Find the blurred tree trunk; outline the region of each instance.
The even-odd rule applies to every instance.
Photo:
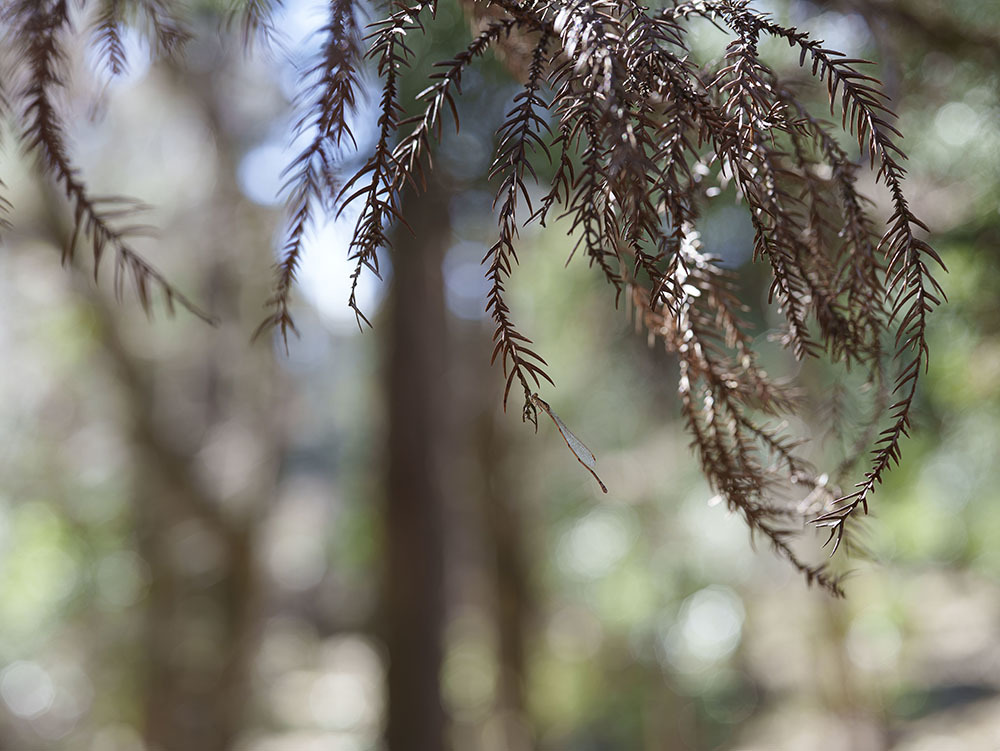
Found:
[[[127,341],[122,320],[130,315],[111,307],[83,280],[93,304],[96,333],[120,385],[125,410],[126,432],[132,455],[135,531],[138,550],[149,569],[150,587],[145,605],[141,706],[144,743],[148,751],[230,751],[243,730],[257,640],[263,584],[256,557],[258,534],[273,496],[284,443],[273,401],[248,399],[249,393],[276,376],[270,352],[234,358],[225,351],[235,345],[245,348],[245,332],[238,326],[193,334],[196,343],[184,361],[142,358]],[[230,472],[231,466],[204,466],[206,443],[225,434],[226,425],[246,425],[256,462],[240,493],[231,494],[214,474]],[[198,424],[163,419],[176,406],[176,380],[191,376],[195,371],[203,387],[188,395],[198,410],[182,409],[183,413],[199,415]],[[243,448],[242,436],[229,434],[231,452]]]
[[[527,751],[533,747],[533,732],[526,701],[527,644],[533,607],[524,530],[523,511],[518,503],[519,495],[504,470],[504,460],[509,443],[506,433],[496,419],[496,409],[484,411],[477,425],[478,433],[479,470],[482,483],[484,538],[486,542],[486,565],[493,584],[494,621],[496,625],[496,648],[499,673],[496,708],[503,736],[503,746],[506,751]],[[482,388],[478,404],[496,404],[499,397],[495,389]],[[487,384],[496,382],[488,373],[483,373],[479,383]]]
[[[249,299],[255,311],[267,285],[271,248],[235,182],[239,136],[222,123],[218,74],[196,76],[179,68],[172,70],[177,97],[191,100],[216,140],[218,181],[211,197],[179,232],[197,234],[200,257],[188,257],[199,268],[190,276],[208,279],[200,299],[223,321],[216,329],[180,316],[169,325],[184,328],[185,347],[171,349],[163,337],[137,347],[133,326],[141,330],[149,324],[109,301],[84,278],[80,285],[93,304],[98,339],[119,382],[124,410],[123,427],[131,453],[136,542],[151,576],[145,615],[140,710],[144,747],[150,751],[231,751],[245,727],[264,584],[257,558],[259,536],[275,494],[279,464],[286,446],[281,413],[280,373],[271,347],[250,345],[246,318],[239,313]],[[263,276],[247,285],[246,267],[260,268]],[[258,263],[246,256],[247,249],[258,253]],[[68,235],[65,221],[53,221]]]
[[[256,645],[261,582],[255,558],[255,524],[245,518],[226,518],[197,510],[191,500],[199,494],[189,475],[194,456],[178,462],[160,440],[143,430],[145,421],[140,414],[133,437],[136,457],[136,500],[139,549],[149,567],[152,582],[147,602],[145,645],[144,739],[150,751],[229,751],[243,729],[245,708],[250,692],[250,670]],[[206,535],[200,544],[218,558],[217,567],[210,571],[187,571],[180,557],[185,553],[182,532]],[[200,499],[214,504],[218,500],[203,494]]]
[[[425,193],[405,195],[404,214],[413,231],[402,228],[396,232],[392,257],[393,273],[388,311],[386,372],[388,416],[387,483],[384,510],[384,574],[383,591],[384,633],[389,653],[386,739],[390,751],[440,751],[446,747],[446,724],[440,684],[445,612],[444,570],[445,512],[443,469],[449,410],[446,358],[446,332],[442,262],[451,240],[448,189],[432,178]]]
[[[201,342],[183,362],[145,361],[123,342],[115,310],[100,309],[102,342],[122,385],[130,427],[138,550],[149,567],[151,582],[146,609],[143,735],[149,751],[230,751],[243,729],[260,618],[259,611],[263,585],[256,557],[258,532],[274,494],[278,461],[285,447],[273,404],[248,399],[247,380],[269,380],[276,374],[266,361],[248,368],[246,360],[262,360],[260,352],[247,358],[230,358],[226,352],[235,341],[245,348],[246,334],[240,327],[194,335]],[[242,491],[233,496],[215,475],[232,471],[227,465],[205,467],[203,453],[210,441],[231,442],[221,454],[233,462],[248,436],[256,463]],[[200,406],[199,424],[187,423],[180,433],[163,418],[172,380],[195,374],[203,387],[191,396]],[[234,423],[245,427],[245,435],[227,432]]]

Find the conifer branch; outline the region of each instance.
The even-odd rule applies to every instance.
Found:
[[[893,464],[915,417],[917,384],[928,363],[927,318],[945,296],[933,274],[942,263],[903,192],[905,172],[897,127],[876,79],[859,69],[868,61],[851,59],[753,9],[747,0],[678,0],[655,10],[635,0],[490,0],[486,23],[453,57],[436,64],[414,110],[401,97],[402,79],[414,61],[411,35],[430,33],[436,0],[393,0],[384,17],[371,25],[370,49],[362,56],[353,0],[330,0],[323,51],[309,71],[296,133],[307,143],[286,171],[287,222],[269,316],[258,330],[295,331],[289,304],[305,236],[320,212],[359,203],[349,254],[354,266],[348,303],[360,327],[369,322],[357,301],[357,283],[365,269],[379,276],[379,252],[388,246],[390,224],[404,223],[401,196],[406,184],[420,190],[449,110],[458,129],[462,83],[471,66],[493,47],[528,42],[522,88],[500,127],[490,177],[496,181],[497,240],[482,259],[490,288],[484,305],[495,326],[493,360],[504,370],[504,407],[516,382],[524,394],[523,418],[536,423],[541,380],[552,382],[542,357],[515,324],[506,300],[523,222],[560,216],[579,249],[622,297],[651,341],[659,340],[678,360],[681,413],[705,477],[728,506],[808,579],[837,594],[843,590],[827,566],[805,563],[791,547],[794,525],[809,519],[828,530],[834,552]],[[820,473],[801,458],[800,441],[786,433],[785,418],[802,410],[801,392],[761,368],[734,275],[700,250],[696,229],[707,205],[730,184],[746,207],[754,232],[754,259],[768,266],[771,298],[785,320],[782,342],[796,358],[819,357],[862,371],[874,392],[874,409],[833,474]],[[84,240],[93,245],[95,270],[109,248],[115,257],[116,291],[131,277],[146,308],[152,289],[204,316],[132,250],[119,219],[138,208],[134,201],[93,198],[74,167],[54,95],[62,86],[70,0],[12,0],[0,13],[0,24],[24,48],[19,65],[27,84],[12,95],[24,142],[65,193],[73,209],[76,230],[67,260]],[[826,122],[760,57],[759,41],[768,37],[783,39],[800,53],[799,64],[826,88],[832,116],[852,136],[893,206],[887,232],[879,233],[857,183],[863,165],[837,141],[838,125]],[[183,38],[180,10],[163,0],[85,0],[102,64],[114,75],[126,69],[123,29],[142,15],[168,51]],[[354,144],[349,124],[356,102],[362,58],[371,61],[381,81],[375,150],[352,176],[341,176],[342,152]],[[707,19],[730,37],[721,62],[696,67],[686,43],[693,18]],[[273,36],[275,0],[233,0],[248,46],[252,38]],[[874,437],[875,447],[865,478],[835,501],[837,485]],[[550,177],[536,208],[529,187],[542,174]],[[558,154],[548,174],[535,167],[553,149]],[[845,406],[831,402],[832,423],[844,423]]]
[[[549,153],[539,133],[548,130],[548,125],[537,111],[546,105],[538,94],[549,42],[548,34],[543,33],[533,52],[528,79],[522,91],[514,97],[515,105],[498,131],[499,144],[489,177],[501,179],[493,207],[499,206],[499,238],[482,259],[490,286],[485,310],[495,321],[493,361],[500,359],[506,380],[503,399],[504,409],[515,378],[524,390],[523,416],[537,426],[537,408],[531,398],[533,390],[529,378],[538,388],[541,378],[555,385],[542,367],[547,364],[543,358],[527,346],[533,342],[517,330],[510,316],[510,311],[504,299],[505,283],[517,261],[515,242],[518,232],[517,207],[520,195],[531,213],[531,202],[524,181],[526,171],[538,180],[529,159],[530,153],[538,149]]]
[[[357,298],[357,288],[360,277],[365,267],[380,280],[378,250],[390,246],[386,230],[389,222],[396,219],[404,223],[399,207],[399,182],[394,178],[398,165],[393,156],[392,140],[400,126],[402,108],[398,101],[399,78],[408,66],[413,54],[405,39],[407,33],[424,30],[421,14],[426,10],[436,11],[436,0],[417,0],[412,5],[399,0],[394,0],[395,13],[373,24],[374,31],[367,37],[374,40],[366,56],[376,61],[377,72],[384,79],[378,122],[379,134],[373,154],[362,168],[343,186],[337,200],[341,210],[357,198],[364,199],[351,244],[350,259],[356,262],[351,277],[351,289],[348,304],[355,314],[359,327],[370,322],[361,310]],[[362,188],[350,192],[358,182]]]
[[[285,170],[287,200],[289,219],[280,260],[276,266],[277,276],[274,293],[267,303],[274,311],[259,326],[255,337],[270,329],[278,329],[287,351],[289,330],[297,332],[290,311],[290,299],[307,232],[315,224],[317,213],[332,205],[341,187],[337,165],[348,140],[356,149],[357,145],[347,120],[356,110],[356,100],[359,84],[356,66],[360,56],[353,0],[329,0],[329,20],[322,30],[325,40],[319,60],[302,77],[311,84],[307,90],[305,112],[296,124],[295,131],[299,137],[311,136],[309,143]]]
[[[153,290],[160,290],[169,311],[180,305],[205,321],[213,322],[212,318],[178,290],[157,270],[132,249],[128,236],[146,229],[142,227],[117,228],[112,221],[132,215],[143,207],[137,201],[120,197],[96,197],[91,195],[70,159],[63,121],[53,101],[53,92],[64,85],[61,70],[66,62],[62,36],[70,31],[70,9],[68,0],[40,0],[34,3],[23,0],[9,9],[6,21],[13,23],[24,46],[24,65],[27,70],[27,84],[19,96],[23,103],[22,135],[26,148],[38,155],[43,168],[62,188],[72,207],[74,227],[70,242],[63,250],[63,262],[71,261],[81,243],[88,241],[92,250],[95,280],[106,251],[111,250],[114,257],[114,290],[119,299],[123,294],[127,279],[131,281],[136,295],[144,310],[151,311]]]

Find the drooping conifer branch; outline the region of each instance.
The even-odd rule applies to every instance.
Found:
[[[171,5],[168,0],[93,0],[94,18],[91,27],[93,44],[103,65],[112,76],[122,75],[128,69],[124,33],[128,27],[136,27],[145,34],[151,46],[165,55],[173,55],[190,36],[177,12],[176,4]]]
[[[341,182],[341,151],[353,142],[347,122],[357,99],[360,60],[353,0],[331,0],[323,53],[311,71],[298,131],[308,143],[287,171],[288,223],[269,320],[284,337],[293,326],[288,305],[305,233],[319,211],[357,202],[359,213],[349,252],[355,264],[348,304],[364,324],[355,289],[365,268],[378,275],[378,253],[387,246],[391,224],[404,222],[400,196],[407,183],[420,190],[448,110],[458,126],[462,77],[492,47],[528,42],[522,88],[499,130],[491,174],[497,184],[498,237],[483,260],[490,287],[485,307],[496,326],[494,360],[500,359],[505,378],[504,405],[515,382],[523,392],[525,418],[537,420],[535,387],[550,379],[543,360],[515,325],[506,298],[524,221],[560,218],[583,254],[622,295],[651,339],[661,341],[679,362],[678,393],[695,454],[715,491],[809,579],[839,593],[839,582],[825,567],[808,565],[791,547],[792,535],[820,498],[829,501],[814,521],[828,528],[835,548],[899,456],[914,414],[917,383],[928,362],[927,318],[944,296],[932,273],[939,262],[903,192],[904,167],[893,117],[875,79],[858,69],[867,61],[850,59],[753,9],[746,0],[690,0],[654,10],[635,0],[487,0],[486,24],[453,57],[438,64],[414,111],[400,98],[402,76],[413,65],[412,34],[433,33],[434,0],[396,0],[372,29],[367,56],[381,80],[376,146],[361,168]],[[816,356],[864,370],[875,391],[875,413],[856,439],[865,444],[889,412],[864,479],[846,496],[801,457],[798,440],[785,432],[783,418],[803,409],[799,391],[761,368],[734,275],[700,250],[696,230],[708,204],[732,185],[754,228],[754,257],[771,272],[771,295],[784,323],[782,342],[797,357]],[[188,307],[190,303],[133,252],[117,220],[133,203],[93,199],[74,168],[53,94],[63,85],[64,40],[70,32],[69,0],[11,0],[0,21],[24,45],[21,67],[26,83],[13,97],[25,141],[64,190],[74,210],[77,236],[92,242],[96,265],[109,247],[115,253],[117,278],[132,277],[146,306],[152,287]],[[832,115],[856,142],[893,206],[888,231],[881,233],[857,184],[862,164],[837,141],[836,126],[823,121],[759,54],[760,40],[779,38],[800,51],[800,64],[827,90]],[[180,36],[177,14],[161,0],[80,0],[89,15],[104,65],[114,74],[124,69],[123,24],[143,13],[165,48]],[[686,41],[693,18],[707,19],[730,36],[721,63],[696,64]],[[276,0],[233,0],[248,36],[268,36]],[[853,465],[862,444],[855,442],[832,477]],[[892,403],[885,407],[888,372],[895,365]],[[532,207],[534,183],[545,183],[537,209]]]
[[[422,181],[415,179],[422,176],[423,160],[430,161],[431,139],[441,140],[442,132],[442,115],[446,106],[453,116],[456,133],[459,127],[459,119],[455,98],[455,94],[461,94],[462,76],[475,59],[484,55],[487,50],[502,38],[509,35],[518,24],[517,19],[506,19],[489,23],[468,46],[452,59],[434,64],[442,71],[430,75],[435,82],[418,95],[417,99],[425,103],[423,111],[400,122],[400,130],[412,124],[414,128],[402,138],[394,149],[392,160],[397,167],[395,181],[397,190],[401,190],[406,180],[413,180],[414,187],[423,188]]]
[[[505,284],[517,259],[515,244],[518,232],[517,206],[520,198],[524,199],[528,212],[532,213],[531,202],[524,182],[526,170],[536,176],[528,155],[539,148],[547,153],[547,148],[540,134],[549,128],[539,111],[546,106],[538,94],[550,36],[543,32],[533,51],[528,80],[523,89],[514,98],[515,105],[498,131],[499,143],[490,176],[500,181],[494,206],[498,208],[499,238],[483,258],[490,287],[487,294],[486,311],[495,322],[493,360],[500,359],[506,378],[503,401],[505,407],[515,378],[524,390],[524,416],[537,426],[537,408],[531,398],[533,391],[529,379],[538,387],[541,379],[553,383],[543,368],[547,364],[543,358],[527,346],[532,341],[519,332],[512,321],[509,309],[504,299]]]
[[[104,63],[112,75],[122,75],[126,69],[126,57],[124,43],[122,38],[125,4],[122,0],[103,0],[94,25],[94,30],[96,45],[102,56]]]
[[[761,29],[800,48],[800,64],[810,57],[812,73],[827,83],[832,111],[839,95],[843,126],[856,136],[860,147],[867,150],[872,167],[878,166],[875,178],[888,186],[893,208],[888,228],[877,248],[886,257],[885,286],[890,306],[889,322],[895,324],[895,360],[900,366],[893,391],[897,399],[890,407],[892,423],[880,435],[870,469],[855,491],[840,498],[835,508],[814,520],[817,524],[830,527],[830,539],[838,545],[845,532],[845,522],[860,506],[867,514],[869,497],[890,467],[900,461],[902,438],[908,434],[912,409],[920,373],[928,367],[927,316],[945,297],[943,290],[931,273],[928,262],[944,267],[941,258],[927,242],[917,237],[916,232],[928,229],[912,212],[902,189],[905,170],[899,162],[906,157],[893,141],[900,133],[889,121],[895,117],[885,104],[885,95],[874,87],[878,79],[854,70],[853,65],[867,61],[849,59],[794,29],[787,29],[755,15]]]
[[[376,70],[383,80],[378,123],[379,133],[373,154],[362,168],[342,188],[338,201],[342,207],[359,198],[364,198],[353,236],[350,258],[356,263],[351,276],[351,289],[348,303],[355,315],[360,328],[363,322],[371,325],[358,304],[357,288],[362,271],[366,268],[380,279],[378,249],[388,248],[387,224],[393,220],[400,220],[398,182],[394,179],[397,165],[393,157],[393,140],[400,125],[402,108],[398,101],[398,91],[401,73],[409,66],[413,53],[406,41],[406,33],[425,30],[420,16],[425,9],[434,12],[437,0],[418,0],[412,4],[394,0],[395,13],[373,24],[374,30],[370,36],[374,41],[366,56],[376,61]],[[353,189],[359,182],[363,187]]]
[[[279,329],[287,351],[287,335],[296,329],[289,308],[291,294],[307,233],[325,208],[332,208],[341,183],[338,167],[342,150],[348,145],[357,146],[347,119],[355,112],[359,82],[356,66],[360,58],[354,0],[330,0],[328,21],[323,28],[324,44],[318,61],[305,71],[304,78],[309,84],[302,108],[305,113],[296,123],[295,134],[310,141],[285,171],[289,220],[278,266],[274,294],[267,303],[274,311],[258,328],[257,335],[272,328]]]
[[[903,365],[895,387],[902,397],[892,408],[893,426],[882,434],[873,467],[856,491],[819,518],[840,542],[850,513],[862,506],[890,464],[898,460],[900,440],[908,427],[918,370],[926,365],[925,318],[941,294],[923,259],[938,257],[913,231],[922,226],[909,209],[901,189],[903,173],[892,138],[897,133],[871,79],[853,68],[856,64],[793,29],[784,29],[740,0],[678,3],[655,12],[631,0],[580,0],[522,5],[510,0],[494,0],[517,32],[549,35],[555,48],[548,66],[538,66],[537,47],[522,107],[547,108],[556,116],[559,155],[548,190],[533,217],[545,221],[559,202],[588,257],[619,290],[626,284],[641,321],[679,357],[682,410],[705,474],[727,503],[811,579],[839,593],[839,584],[824,568],[805,565],[789,547],[788,509],[773,501],[793,483],[813,491],[826,485],[796,453],[797,441],[785,435],[777,423],[761,422],[752,412],[774,417],[800,409],[797,399],[758,366],[732,281],[693,248],[693,231],[712,180],[732,181],[747,206],[754,229],[755,258],[768,262],[772,273],[771,291],[788,326],[783,342],[798,357],[825,355],[833,360],[867,367],[873,384],[884,369],[883,333],[892,329],[897,336],[896,360]],[[524,341],[513,335],[503,285],[516,255],[516,195],[529,197],[522,176],[535,174],[524,131],[506,123],[493,173],[502,175],[500,237],[485,259],[491,287],[487,305],[497,324],[497,355],[504,352],[505,402],[514,379],[525,389],[525,415],[532,416],[528,379],[540,376],[515,355]],[[811,71],[828,86],[832,108],[841,110],[843,127],[856,134],[889,191],[896,211],[889,231],[877,248],[868,203],[856,190],[857,166],[828,129],[759,57],[758,42],[763,35],[781,36],[811,59]],[[705,17],[733,34],[724,65],[706,76],[692,62],[684,41],[691,16]],[[450,88],[433,89],[430,115],[392,154],[408,160],[394,166],[417,180],[428,131],[443,103],[454,108]],[[382,224],[361,223],[355,237],[360,261],[370,260]],[[384,113],[396,98],[394,72],[384,69]],[[377,216],[378,181],[366,190],[368,216]],[[552,92],[550,104],[531,95],[544,79]],[[358,177],[375,174],[379,152]],[[383,138],[393,128],[381,119]],[[382,214],[397,214],[394,201]]]
[[[95,279],[105,253],[110,250],[113,256],[115,292],[120,298],[129,279],[141,306],[148,312],[151,308],[153,291],[160,291],[170,311],[177,303],[208,322],[213,320],[132,248],[129,236],[147,229],[136,225],[119,227],[113,222],[130,216],[143,207],[139,202],[123,197],[98,197],[91,195],[71,160],[64,122],[55,105],[55,92],[64,86],[65,36],[71,31],[70,15],[71,9],[68,0],[21,0],[6,9],[3,21],[12,28],[14,37],[24,48],[20,61],[27,83],[17,96],[23,107],[21,118],[22,137],[27,149],[38,155],[42,167],[62,188],[72,207],[73,231],[63,256],[65,262],[72,260],[80,244],[88,242],[92,251]]]

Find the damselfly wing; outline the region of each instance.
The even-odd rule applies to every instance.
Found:
[[[565,424],[552,410],[549,405],[536,394],[532,394],[531,400],[534,405],[545,412],[553,421],[567,445],[582,465],[592,474],[604,493],[609,493],[607,488],[596,473],[596,457],[587,447]]]

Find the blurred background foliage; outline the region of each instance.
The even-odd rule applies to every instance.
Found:
[[[298,65],[318,49],[323,2],[287,0],[275,19],[285,46],[241,52],[237,33],[217,32],[223,4],[202,0],[184,60],[151,64],[141,35],[129,35],[130,69],[122,78],[78,74],[66,92],[77,158],[96,192],[133,195],[153,205],[148,220],[160,230],[142,249],[223,321],[216,330],[182,315],[151,320],[57,260],[68,227],[64,204],[8,137],[1,170],[17,216],[0,261],[0,748],[106,751],[354,751],[382,748],[393,716],[440,714],[441,731],[452,749],[649,750],[995,751],[1000,745],[1000,270],[995,254],[1000,234],[1000,27],[997,2],[899,0],[756,3],[852,56],[877,59],[907,137],[911,198],[951,272],[943,281],[950,300],[931,320],[932,366],[921,393],[921,421],[861,533],[869,555],[842,562],[853,570],[843,602],[811,589],[766,550],[754,551],[741,522],[713,503],[677,421],[670,357],[647,344],[582,257],[563,267],[572,244],[559,226],[526,229],[512,288],[518,317],[547,358],[558,386],[543,395],[597,454],[608,497],[576,463],[549,423],[536,434],[500,408],[501,374],[488,366],[491,329],[484,317],[481,260],[496,230],[486,173],[496,128],[515,90],[503,61],[489,55],[464,83],[461,133],[448,132],[435,160],[442,176],[418,210],[436,217],[437,248],[411,257],[435,261],[415,294],[439,294],[442,305],[429,396],[398,338],[424,308],[404,291],[411,240],[398,241],[398,279],[363,288],[375,330],[360,336],[346,305],[348,217],[317,228],[300,278],[299,338],[288,352],[248,338],[261,317],[281,228],[280,171],[297,149],[291,142]],[[748,302],[764,300],[766,276],[748,265],[750,229],[739,208],[722,196],[700,227],[708,250],[739,270]],[[416,41],[417,73],[405,86],[414,95],[431,61],[449,58],[469,33],[463,10],[443,2],[433,38]],[[791,372],[796,365],[767,341],[769,317],[755,304],[769,370]],[[402,511],[386,497],[424,472],[434,499],[414,495]],[[423,698],[410,706],[388,667],[409,664]],[[696,36],[696,56],[719,56],[725,41],[706,24]],[[354,128],[363,153],[372,144],[372,102],[365,103]],[[429,403],[399,443],[399,404]],[[823,405],[817,402],[812,453],[825,456]],[[829,389],[839,376],[813,363],[803,378]],[[429,596],[400,604],[413,571]],[[389,732],[389,751],[433,749]],[[777,44],[763,53],[778,62],[789,54]],[[412,474],[388,477],[410,458]]]

